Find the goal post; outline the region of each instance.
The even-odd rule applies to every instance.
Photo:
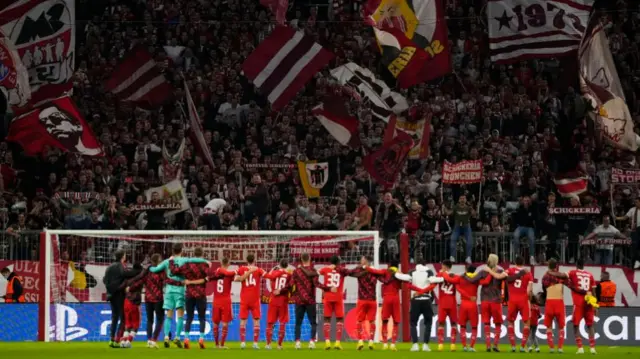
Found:
[[[355,267],[363,255],[373,257],[375,267],[380,267],[380,239],[377,231],[170,231],[104,230],[45,230],[40,237],[40,270],[38,324],[38,341],[108,341],[108,328],[110,324],[110,310],[106,301],[106,292],[102,280],[106,267],[113,262],[113,254],[118,248],[126,251],[128,264],[138,263],[147,266],[151,255],[158,253],[165,259],[169,257],[173,243],[182,243],[184,256],[191,256],[196,246],[204,250],[204,257],[212,262],[212,267],[217,267],[223,257],[229,258],[233,269],[244,264],[248,255],[253,254],[256,259],[256,265],[269,272],[282,259],[287,259],[291,269],[298,264],[301,253],[308,253],[317,269],[327,265],[331,256],[339,255],[347,268]],[[345,305],[352,309],[357,301],[357,278],[347,278],[345,282]],[[237,318],[240,284],[235,282],[232,291],[234,318]],[[293,341],[293,314],[286,330],[286,341]],[[143,320],[136,340],[146,340],[144,313]],[[263,280],[262,291],[265,300],[270,293],[270,284]],[[207,289],[208,305],[211,305],[213,282]],[[306,322],[303,326],[303,339],[311,335]],[[210,313],[207,309],[207,334],[210,335]],[[322,305],[318,305],[318,322],[322,321]],[[199,331],[197,318],[192,326],[192,332]],[[379,283],[377,289],[377,300],[380,305],[381,292]],[[321,303],[321,292],[318,290],[316,299]],[[261,327],[261,340],[264,340],[265,330]],[[234,329],[231,325],[229,340],[234,341],[231,333]],[[266,313],[263,309],[262,320],[266,319]],[[249,322],[247,328],[253,328]]]

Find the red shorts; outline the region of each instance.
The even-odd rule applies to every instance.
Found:
[[[515,322],[519,313],[525,323],[530,320],[530,313],[531,315],[530,305],[529,301],[525,298],[520,300],[510,300],[508,303],[508,313],[507,317],[510,322]]]
[[[215,300],[213,306],[212,321],[217,324],[221,322],[226,323],[233,321],[232,305],[231,301],[221,300]]]
[[[366,320],[369,321],[375,321],[376,317],[377,309],[377,302],[374,300],[358,300],[356,306],[357,317],[357,321],[361,322]]]
[[[344,305],[342,300],[338,301],[331,301],[323,300],[323,310],[325,318],[329,318],[333,316],[338,319],[344,318]]]
[[[463,301],[461,304],[459,314],[459,324],[462,326],[466,326],[467,322],[470,322],[471,326],[474,328],[478,326],[478,308],[476,303],[469,301]]]
[[[395,323],[400,323],[401,319],[400,304],[400,300],[399,296],[387,296],[383,298],[382,307],[381,320],[385,321],[392,317]]]
[[[558,322],[559,329],[565,329],[565,318],[566,320],[564,300],[560,299],[547,299],[545,305],[546,307],[544,317],[544,323],[547,328],[551,327],[555,318]]]
[[[140,307],[136,305],[127,299],[126,299],[124,304],[125,322],[125,329],[133,329],[137,330],[140,326],[141,318]]]
[[[458,312],[457,307],[446,307],[438,306],[438,324],[445,324],[446,322],[447,316],[452,326],[458,322]]]
[[[487,302],[481,302],[481,314],[483,323],[486,324],[490,323],[492,318],[494,324],[501,324],[503,321],[502,311],[502,307],[501,303]]]
[[[592,326],[594,323],[595,311],[593,307],[589,305],[585,304],[578,305],[574,305],[572,319],[574,326],[578,326],[583,318],[586,326]]]
[[[261,305],[259,299],[258,301],[246,302],[241,301],[240,306],[239,320],[244,320],[248,319],[250,313],[254,320],[259,319],[261,314],[261,309],[260,311]]]
[[[289,321],[288,304],[274,304],[270,303],[268,307],[268,311],[267,322],[269,324],[273,324],[277,322],[283,323],[287,323]]]

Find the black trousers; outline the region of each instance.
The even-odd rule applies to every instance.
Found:
[[[164,323],[165,312],[163,308],[163,302],[145,302],[145,307],[147,319],[146,329],[147,333],[148,340],[156,340],[158,339]],[[155,316],[155,321],[156,325],[154,331],[154,314]]]
[[[206,297],[201,298],[187,298],[185,303],[187,316],[185,327],[185,333],[187,337],[190,332],[192,322],[194,318],[194,312],[196,308],[198,312],[199,325],[200,333],[204,333],[206,326],[206,306],[207,304]]]
[[[125,296],[124,292],[120,291],[115,293],[110,297],[109,301],[111,309],[111,318],[110,337],[112,341],[116,339],[116,334],[120,328],[119,327],[124,328],[125,323],[124,312],[124,308]]]
[[[423,323],[425,328],[424,333],[424,343],[427,344],[429,343],[434,312],[432,306],[432,300],[426,300],[412,299],[410,306],[410,332],[413,344],[418,343],[419,340],[417,328],[418,322],[421,315],[423,316]]]
[[[317,312],[315,304],[309,304],[307,305],[296,305],[295,310],[295,339],[296,341],[300,340],[301,334],[301,328],[304,318],[305,314],[306,314],[311,326],[311,338],[316,338],[317,330]]]

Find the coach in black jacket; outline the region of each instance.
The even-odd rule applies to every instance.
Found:
[[[122,250],[115,251],[115,262],[108,266],[104,274],[103,282],[107,291],[107,298],[110,304],[111,309],[110,346],[115,347],[116,332],[118,334],[118,325],[124,326],[124,312],[125,290],[124,284],[126,279],[130,278],[136,273],[131,271],[127,271],[125,266],[126,260],[126,253]]]

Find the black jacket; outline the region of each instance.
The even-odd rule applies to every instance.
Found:
[[[532,205],[526,208],[522,205],[518,207],[518,208],[514,214],[514,225],[521,227],[528,227],[533,228],[535,224],[537,217],[537,213],[535,209]]]
[[[121,262],[115,262],[109,265],[105,271],[105,274],[103,278],[103,282],[106,288],[108,299],[116,295],[122,295],[124,299],[124,296],[125,293],[123,283],[124,285],[125,280],[129,279],[137,275],[140,271],[132,270],[127,270]]]

